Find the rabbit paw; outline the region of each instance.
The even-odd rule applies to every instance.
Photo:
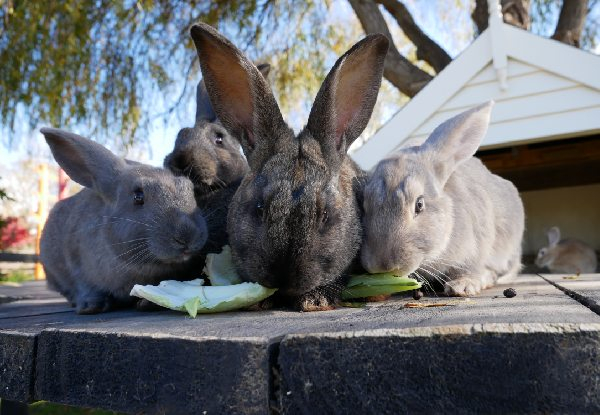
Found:
[[[335,309],[335,302],[322,293],[316,290],[307,293],[301,296],[297,301],[297,308],[301,311],[307,312],[316,311],[324,311],[331,310]]]
[[[139,299],[135,304],[135,308],[139,311],[146,312],[159,311],[166,310],[166,308],[151,302],[146,299]]]
[[[444,286],[444,293],[449,296],[453,296],[464,297],[473,296],[479,294],[482,288],[481,280],[477,278],[467,277],[461,277],[456,279],[446,282]]]
[[[113,307],[113,301],[110,295],[95,295],[93,296],[89,296],[81,297],[77,298],[76,305],[76,310],[77,314],[95,314],[110,311]]]

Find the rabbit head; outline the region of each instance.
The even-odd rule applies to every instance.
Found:
[[[240,179],[248,170],[247,162],[240,150],[239,141],[230,134],[221,124],[215,114],[203,80],[197,86],[197,103],[195,124],[193,128],[185,128],[179,131],[173,151],[164,159],[164,167],[170,170],[176,175],[187,176],[193,181],[197,194],[202,194],[214,189],[223,187]],[[257,68],[265,78],[269,75],[270,65],[261,63]]]
[[[170,171],[138,163],[132,163],[116,156],[103,146],[81,136],[57,129],[41,128],[56,161],[74,181],[95,192],[95,197],[88,197],[85,204],[78,206],[88,212],[79,216],[83,218],[92,210],[97,223],[80,223],[91,232],[102,232],[115,255],[127,255],[126,250],[131,248],[130,241],[139,241],[139,249],[131,251],[138,254],[146,247],[145,255],[148,262],[167,264],[185,262],[205,245],[207,234],[205,221],[195,202],[192,183],[186,178],[174,176]]]
[[[357,200],[363,174],[346,154],[347,148],[361,133],[369,120],[379,89],[388,42],[384,35],[370,35],[353,47],[336,62],[318,92],[305,128],[297,136],[286,124],[269,86],[253,64],[229,41],[207,24],[192,26],[191,34],[197,49],[206,86],[218,118],[235,137],[239,137],[250,167],[233,199],[228,215],[228,230],[234,261],[242,277],[269,287],[279,288],[279,295],[296,299],[312,290],[338,282],[357,254],[361,239],[360,208]]]
[[[548,246],[541,248],[538,252],[535,262],[537,266],[542,268],[551,266],[559,252],[556,248],[560,241],[561,237],[560,229],[555,226],[547,230]]]
[[[477,200],[468,200],[468,195],[451,195],[444,191],[446,183],[457,167],[473,156],[487,130],[492,104],[491,102],[457,115],[438,126],[422,145],[405,148],[377,165],[365,187],[364,200],[364,241],[361,251],[361,264],[370,272],[396,271],[403,276],[414,272],[424,260],[436,259],[447,247],[450,241],[454,221],[452,212],[454,203],[477,203]]]

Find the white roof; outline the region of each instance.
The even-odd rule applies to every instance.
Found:
[[[543,38],[504,23],[492,13],[490,17],[490,26],[461,54],[442,71],[364,144],[350,155],[362,168],[369,169],[386,156],[400,148],[407,139],[425,139],[434,128],[445,120],[473,106],[491,99],[496,101],[488,132],[482,143],[482,149],[505,147],[530,142],[600,133],[600,56],[595,55],[550,39]]]

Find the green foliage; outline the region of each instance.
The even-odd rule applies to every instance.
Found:
[[[196,54],[187,30],[194,22],[203,21],[216,26],[240,45],[254,58],[281,56],[290,63],[280,74],[277,85],[282,85],[284,78],[322,73],[315,40],[330,36],[330,29],[318,30],[314,25],[323,19],[326,4],[294,0],[230,0],[208,1],[168,0],[156,1],[144,0],[117,2],[106,0],[69,0],[57,2],[25,2],[10,0],[0,0],[0,124],[8,130],[6,145],[14,138],[17,124],[26,119],[31,129],[41,123],[66,128],[82,125],[93,137],[109,139],[125,146],[145,137],[151,121],[159,115],[168,116],[185,98],[192,100],[194,87],[190,85],[180,93],[179,99],[173,99],[174,90],[182,91],[182,79],[187,82],[198,70]],[[287,39],[287,48],[277,46],[272,37],[275,32]],[[163,114],[156,114],[161,105],[167,109]],[[311,15],[310,26],[302,18],[307,15]],[[174,102],[176,106],[170,107],[165,102]],[[280,95],[286,100],[289,93]],[[309,85],[314,79],[307,77]]]
[[[5,274],[0,274],[0,283],[10,282],[17,283],[34,280],[34,276],[32,272],[28,271],[20,270],[15,270],[9,272]]]

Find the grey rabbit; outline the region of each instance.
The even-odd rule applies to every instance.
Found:
[[[364,201],[364,221],[365,237],[361,253],[362,265],[371,273],[391,271],[404,275],[412,274],[426,281],[443,283],[445,294],[455,296],[468,296],[477,294],[482,289],[493,285],[500,276],[508,279],[517,274],[521,266],[521,242],[524,229],[524,208],[518,192],[513,184],[491,173],[480,160],[473,156],[486,133],[493,102],[488,102],[449,119],[436,128],[423,144],[402,149],[376,166],[365,188]]]
[[[197,84],[195,124],[193,128],[184,128],[179,131],[173,151],[165,157],[164,166],[175,174],[188,176],[194,184],[196,195],[200,196],[216,189],[222,188],[239,181],[248,170],[248,164],[240,149],[239,141],[235,138],[222,126],[213,109],[203,79]],[[262,64],[257,68],[266,79],[270,70],[270,65]]]
[[[537,266],[542,268],[547,267],[553,273],[595,273],[597,266],[597,255],[593,248],[582,241],[573,238],[561,239],[560,229],[555,226],[547,231],[548,242],[548,246],[541,248],[539,251],[535,262]]]
[[[58,291],[68,299],[80,314],[98,313],[133,303],[129,293],[134,284],[155,284],[164,279],[190,279],[197,270],[189,266],[194,257],[204,246],[207,236],[205,220],[195,201],[192,182],[184,177],[177,177],[167,170],[127,161],[118,157],[101,145],[78,135],[52,128],[42,128],[43,133],[55,159],[73,180],[85,187],[79,193],[57,203],[51,211],[41,236],[40,257],[46,273],[49,287]]]
[[[164,167],[170,170],[176,175],[189,177],[194,184],[194,189],[196,200],[199,206],[206,214],[208,230],[208,240],[198,261],[202,261],[203,254],[220,252],[223,246],[229,243],[226,229],[228,208],[244,174],[248,171],[248,164],[240,149],[239,138],[235,138],[225,129],[216,116],[212,106],[203,79],[197,84],[195,124],[193,128],[183,128],[178,134],[173,151],[165,157]],[[266,79],[270,70],[270,64],[261,64],[256,67]]]
[[[232,135],[239,138],[250,167],[234,197],[228,213],[228,229],[234,262],[243,279],[278,288],[275,302],[307,311],[329,309],[338,301],[360,247],[362,237],[360,201],[365,174],[346,154],[347,148],[361,133],[368,122],[376,100],[382,77],[384,60],[388,49],[388,39],[382,35],[371,35],[356,44],[337,61],[324,81],[317,95],[306,126],[297,136],[284,120],[270,87],[253,64],[229,41],[207,24],[198,24],[191,27],[191,35],[197,48],[206,87],[217,116]]]

